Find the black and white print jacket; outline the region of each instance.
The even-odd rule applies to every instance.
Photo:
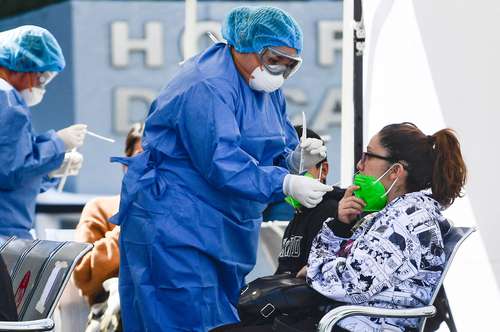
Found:
[[[443,236],[451,226],[441,213],[442,206],[424,192],[414,192],[399,197],[391,202],[382,210],[366,217],[350,238],[344,238],[333,234],[331,223],[341,222],[334,219],[327,219],[314,241],[309,255],[307,279],[310,285],[318,292],[334,300],[347,303],[385,308],[402,308],[423,306],[429,303],[445,265]],[[405,331],[417,327],[418,319],[380,318],[372,318],[361,316],[352,316],[342,320],[338,325],[345,329],[356,332],[375,331]]]

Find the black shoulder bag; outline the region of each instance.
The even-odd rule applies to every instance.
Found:
[[[280,274],[259,278],[249,283],[241,292],[238,306],[238,310],[242,324],[258,325],[272,323],[273,319],[280,314],[308,313],[317,309],[320,305],[325,304],[328,300],[309,286],[303,278],[298,278],[294,277],[290,274]]]

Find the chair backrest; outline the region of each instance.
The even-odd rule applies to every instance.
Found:
[[[458,250],[461,245],[472,233],[476,231],[476,227],[456,227],[452,226],[449,231],[445,235],[443,240],[444,242],[444,250],[446,258],[446,262],[445,266],[435,290],[432,296],[431,300],[429,304],[433,304],[435,301],[439,291],[442,286],[444,280],[447,273]],[[422,330],[424,325],[425,325],[426,319],[424,318],[421,323],[420,330]]]
[[[446,257],[446,264],[435,291],[433,295],[431,300],[431,304],[434,303],[439,290],[443,283],[445,277],[458,250],[460,246],[465,240],[471,234],[476,231],[476,227],[451,227],[447,234],[446,233],[443,240],[444,242],[444,249]]]
[[[42,240],[31,240],[12,238],[0,238],[0,254],[4,260],[11,278],[18,313],[20,321],[36,320],[51,317],[66,285],[70,279],[71,274],[80,258],[92,248],[91,244],[68,241],[63,242]]]

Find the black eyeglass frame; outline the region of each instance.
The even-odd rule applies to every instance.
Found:
[[[390,156],[385,156],[365,151],[367,152],[362,152],[361,158],[360,160],[361,162],[365,162],[367,159],[367,157],[377,158],[383,160],[393,163],[398,163],[402,165],[404,169],[407,169],[408,167],[407,162],[402,160],[399,160]]]
[[[367,160],[367,157],[375,158],[380,159],[391,162],[396,162],[398,161],[389,156],[384,156],[377,154],[369,152],[362,152],[361,159],[359,159],[363,162]]]

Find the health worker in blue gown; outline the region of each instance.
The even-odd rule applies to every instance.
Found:
[[[146,122],[142,154],[120,162],[129,164],[123,181],[120,211],[112,220],[121,226],[120,247],[120,295],[124,331],[206,331],[238,321],[236,306],[244,279],[255,263],[262,212],[268,203],[281,200],[289,194],[308,207],[315,206],[331,188],[314,179],[298,175],[302,151],[302,166],[306,169],[325,158],[326,148],[319,139],[307,139],[299,144],[295,131],[288,119],[284,97],[280,87],[301,66],[302,32],[295,20],[282,10],[270,7],[241,7],[233,10],[226,17],[221,33],[228,43],[217,43],[186,62],[152,104]]]
[[[78,152],[65,152],[82,145],[86,131],[86,125],[74,125],[56,132],[52,130],[41,134],[34,133],[32,124],[30,107],[42,102],[47,84],[66,66],[61,48],[51,33],[45,29],[35,26],[22,26],[17,28],[0,33],[0,236],[15,236],[23,238],[32,238],[31,232],[35,213],[36,195],[57,183],[57,178],[63,174],[76,175],[81,166],[83,158]]]

